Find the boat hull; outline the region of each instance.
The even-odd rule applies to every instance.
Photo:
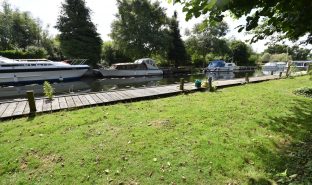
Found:
[[[163,75],[163,71],[161,70],[115,70],[103,69],[98,70],[100,71],[103,77],[129,77],[146,76],[159,76]]]
[[[219,67],[211,68],[210,67],[206,68],[206,71],[209,72],[217,72],[215,71],[222,72],[233,72],[235,70],[232,66],[231,68],[227,67]]]
[[[0,83],[1,85],[14,84],[22,84],[35,83],[39,83],[45,81],[51,81],[49,82],[58,81],[67,81],[72,80],[79,79],[86,73],[88,69],[70,69],[66,70],[62,69],[64,70],[43,71],[25,72],[2,73],[0,69]]]

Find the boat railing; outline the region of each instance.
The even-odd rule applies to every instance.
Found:
[[[69,60],[71,65],[81,65],[85,64],[88,59],[71,59]]]
[[[20,62],[46,62],[50,60],[46,59],[12,59],[12,60]]]

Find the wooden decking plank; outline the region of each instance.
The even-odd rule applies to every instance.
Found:
[[[59,103],[60,109],[64,109],[68,108],[67,101],[66,103],[65,97],[59,97]]]
[[[150,96],[156,96],[160,94],[160,92],[157,92],[151,89],[152,88],[146,88],[148,89],[144,89],[144,93],[147,93],[149,97]]]
[[[36,105],[36,108],[37,112],[42,112],[43,106],[43,101],[45,100],[42,99],[37,100],[35,101]]]
[[[81,95],[78,96],[80,100],[84,106],[90,105],[90,104],[86,98],[85,96]]]
[[[10,102],[8,106],[1,116],[3,118],[7,117],[11,117],[13,115],[14,111],[16,108],[18,103],[16,102],[12,102],[11,104]]]
[[[106,93],[101,93],[101,95],[109,101],[106,102],[113,102],[114,101],[111,96],[110,96]]]
[[[26,101],[20,101],[22,102],[18,102],[17,106],[12,115],[15,116],[17,116],[22,115],[27,103]]]
[[[130,96],[125,94],[126,93],[122,93],[121,91],[118,91],[114,92],[118,94],[116,95],[120,95],[118,96],[122,98],[122,100],[127,100],[132,98]]]
[[[57,110],[59,110],[60,109],[59,98],[54,98],[52,101],[52,111]]]
[[[120,91],[115,91],[111,93],[120,99],[120,100],[124,100],[128,98],[124,95],[122,95],[118,93]]]
[[[66,96],[68,97],[65,97],[66,102],[68,106],[68,108],[74,108],[75,106],[75,104],[71,96]]]
[[[130,90],[129,90],[125,90],[127,91],[120,91],[119,93],[123,94],[129,98],[130,99],[136,98],[137,97],[130,93]]]
[[[23,112],[23,115],[31,113],[30,112],[29,104],[27,101],[25,107],[25,108]]]
[[[77,108],[78,107],[84,106],[83,105],[83,104],[79,98],[78,96],[72,96],[74,102]]]
[[[52,101],[47,99],[44,99],[43,104],[42,112],[43,110],[43,112],[50,111],[51,111],[52,107]]]
[[[109,97],[110,95],[111,101],[112,102],[119,101],[122,99],[118,98],[120,97],[115,94],[117,93],[112,92],[108,92],[106,93]]]
[[[96,102],[90,95],[84,95],[87,100],[88,100],[89,104],[93,105],[97,103]]]
[[[4,104],[0,104],[0,118],[1,116],[6,109],[8,107],[9,103],[2,103]]]
[[[127,93],[129,94],[134,98],[140,98],[141,97],[137,92],[136,94],[135,90],[128,90]]]
[[[153,88],[151,88],[143,90],[147,93],[149,93],[149,96],[156,96],[161,94],[165,94],[164,93],[163,91],[158,91]]]
[[[167,89],[163,87],[154,87],[156,88],[151,88],[148,90],[156,92],[157,94],[158,95],[170,93],[172,90]]]
[[[96,104],[100,104],[104,102],[99,98],[99,97],[94,94],[90,94],[90,95],[96,103]]]
[[[152,95],[150,91],[146,91],[145,89],[136,89],[135,92],[136,93],[140,95],[142,97],[148,97]]]
[[[96,95],[105,103],[110,101],[102,94],[102,93],[97,93]]]

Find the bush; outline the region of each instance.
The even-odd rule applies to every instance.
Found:
[[[308,97],[312,98],[312,87],[304,87],[302,88],[296,89],[294,92],[295,94],[300,95],[307,97]]]
[[[50,100],[54,99],[53,98],[54,90],[50,83],[46,81],[45,80],[43,87],[45,96]]]
[[[33,46],[29,46],[28,48],[27,46],[25,53],[26,53],[26,57],[29,58],[41,59],[42,58],[47,58],[47,52],[44,48]]]
[[[0,56],[6,57],[12,59],[25,58],[26,55],[25,52],[24,52],[20,50],[3,50],[5,51],[0,51]]]
[[[6,57],[12,59],[38,59],[45,58],[47,57],[47,53],[45,49],[40,47],[30,46],[28,47],[27,47],[25,51],[17,49],[18,50],[8,50],[0,51],[0,56]]]

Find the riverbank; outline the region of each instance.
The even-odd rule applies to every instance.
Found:
[[[303,183],[311,180],[310,172],[311,156],[312,99],[294,95],[292,91],[297,88],[305,86],[311,86],[311,81],[305,76],[292,79],[277,80],[256,84],[227,88],[215,93],[209,93],[205,92],[147,101],[60,112],[28,119],[24,118],[0,123],[0,184],[34,183],[73,184],[88,184],[92,183],[103,184],[137,184],[169,184],[173,182],[177,184],[256,184],[281,180],[298,181]],[[287,169],[286,177],[276,176]]]

